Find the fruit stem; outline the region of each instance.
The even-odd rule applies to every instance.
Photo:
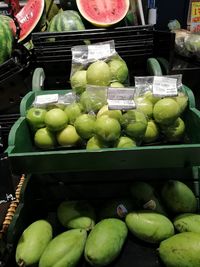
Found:
[[[18,264],[19,267],[25,267],[25,262],[21,259],[19,259]]]

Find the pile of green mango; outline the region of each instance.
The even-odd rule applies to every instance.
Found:
[[[114,199],[105,201],[97,208],[86,200],[64,200],[58,205],[56,213],[58,222],[63,230],[55,235],[53,231],[54,227],[46,220],[42,219],[35,221],[26,228],[19,239],[16,249],[16,262],[18,266],[59,267],[75,267],[83,258],[90,266],[107,266],[117,259],[125,245],[128,234],[133,236],[137,239],[147,243],[156,245],[159,257],[166,267],[196,267],[200,266],[200,216],[197,212],[197,203],[195,195],[188,185],[178,180],[168,180],[163,183],[159,189],[153,185],[144,181],[134,182],[130,187],[130,197]]]

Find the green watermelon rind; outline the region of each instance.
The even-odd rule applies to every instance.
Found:
[[[10,17],[2,15],[0,15],[0,30],[1,28],[0,36],[2,36],[0,44],[0,64],[1,64],[7,60],[11,55],[13,46],[13,39],[14,41],[12,29],[10,27],[10,23],[12,20]]]
[[[85,30],[85,27],[79,15],[76,11],[69,10],[65,10],[67,11],[60,12],[55,16],[53,18],[50,22],[49,24],[48,31],[51,32],[59,32],[72,31],[81,30]]]
[[[13,40],[14,40],[13,36],[12,31],[9,26],[9,24],[3,24],[4,30],[6,34],[7,38],[7,51],[8,57],[10,57],[12,52],[13,44]]]

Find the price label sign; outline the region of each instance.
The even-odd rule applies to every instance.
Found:
[[[177,79],[167,77],[159,76],[154,76],[153,85],[153,95],[156,96],[163,97],[172,96],[176,96],[178,95],[177,84]]]
[[[199,32],[200,30],[200,1],[196,2],[194,2],[192,3],[191,12],[191,29],[189,29],[193,32]]]

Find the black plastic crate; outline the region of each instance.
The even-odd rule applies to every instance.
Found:
[[[42,67],[44,70],[47,77],[45,81],[45,88],[48,89],[66,87],[69,80],[69,76],[71,68],[71,60],[72,56],[71,51],[71,47],[76,45],[85,44],[84,42],[90,40],[90,44],[105,41],[114,40],[117,53],[126,61],[129,68],[130,76],[130,81],[133,82],[135,75],[146,75],[146,60],[150,57],[165,57],[170,63],[173,57],[173,51],[175,36],[174,34],[169,32],[155,31],[152,25],[147,25],[145,26],[129,26],[105,29],[91,29],[83,31],[60,32],[48,33],[49,32],[37,33],[33,33],[32,38],[34,46],[33,53],[33,63],[35,67]]]
[[[46,219],[52,224],[55,236],[64,230],[58,222],[56,215],[56,210],[60,202],[66,198],[79,200],[86,199],[92,204],[98,213],[99,204],[101,208],[105,200],[111,200],[114,198],[129,198],[129,191],[131,184],[135,181],[145,181],[151,183],[158,190],[167,179],[177,179],[181,180],[191,188],[198,200],[199,196],[199,185],[198,168],[179,168],[161,169],[159,168],[155,170],[151,169],[147,172],[144,170],[139,170],[135,171],[131,170],[116,171],[64,173],[60,174],[32,175],[26,177],[23,189],[21,193],[20,202],[12,221],[9,227],[6,240],[7,247],[11,248],[10,253],[7,257],[8,261],[6,267],[15,267],[15,251],[17,242],[23,230],[32,222],[39,219]],[[129,234],[124,247],[118,258],[111,264],[107,267],[127,267],[131,265],[137,267],[162,267],[164,266],[160,260],[156,250],[158,245],[143,242]],[[76,267],[90,267],[82,257],[82,258]]]
[[[8,136],[11,128],[15,122],[19,117],[21,115],[17,114],[0,114],[0,153],[3,153],[7,147],[8,145]]]

